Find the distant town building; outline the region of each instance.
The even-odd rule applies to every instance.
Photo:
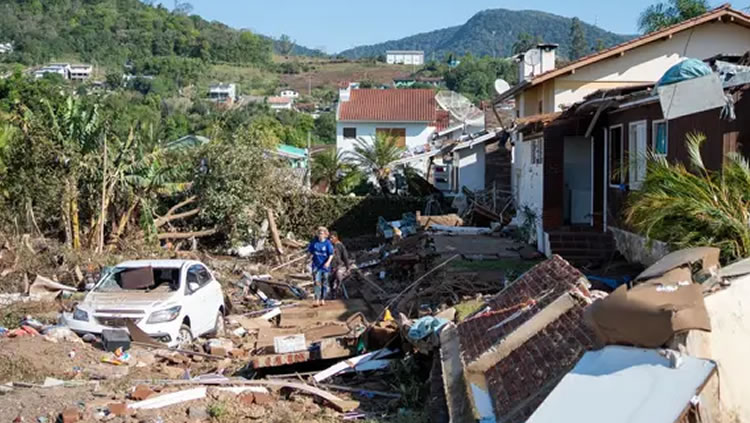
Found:
[[[280,97],[292,98],[296,99],[300,96],[298,92],[294,90],[290,89],[285,89],[280,92]]]
[[[93,71],[93,66],[85,64],[79,64],[73,65],[66,63],[52,63],[35,71],[34,74],[36,78],[41,78],[48,74],[59,74],[63,79],[80,81],[89,79],[92,75]]]
[[[219,83],[210,86],[209,91],[209,98],[214,101],[221,102],[234,102],[237,98],[237,88],[236,84],[232,83],[227,84]]]
[[[386,62],[389,64],[424,65],[424,51],[397,51],[386,51]]]
[[[272,110],[292,110],[294,103],[294,98],[277,96],[271,96],[273,97],[268,97],[266,101]]]
[[[69,70],[69,79],[74,80],[85,80],[89,79],[92,75],[93,71],[93,67],[90,65],[80,64],[75,65],[70,65]]]
[[[441,77],[408,77],[404,78],[400,78],[394,79],[394,86],[398,88],[410,88],[417,84],[424,85],[429,85],[435,87],[441,87],[445,85],[445,80]]]
[[[70,64],[50,64],[37,70],[34,74],[37,79],[41,78],[48,74],[56,74],[60,75],[64,79],[69,79],[70,75]]]
[[[0,54],[12,53],[13,51],[13,47],[12,43],[0,43]]]

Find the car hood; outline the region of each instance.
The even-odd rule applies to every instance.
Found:
[[[91,292],[86,298],[82,305],[91,311],[102,311],[114,312],[120,310],[137,310],[147,312],[168,308],[178,304],[177,297],[177,293],[173,292],[169,293],[124,292],[111,293]]]

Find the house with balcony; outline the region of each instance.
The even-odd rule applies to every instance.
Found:
[[[85,64],[73,64],[75,65],[70,65],[69,70],[69,79],[78,81],[87,80],[92,77],[93,71],[93,66]]]
[[[218,84],[214,84],[209,87],[208,95],[209,99],[218,103],[226,103],[233,104],[237,99],[237,85],[233,83],[220,83]]]
[[[661,127],[652,130],[653,120],[618,122],[604,128],[579,122],[576,126],[559,126],[560,114],[585,99],[592,101],[594,121],[603,122],[600,118],[604,112],[612,114],[602,93],[623,90],[624,94],[652,86],[672,67],[688,58],[703,60],[720,54],[742,56],[750,45],[750,16],[725,4],[705,14],[585,57],[558,68],[555,63],[555,45],[541,45],[517,57],[520,83],[494,99],[495,106],[513,98],[515,102],[515,122],[509,131],[513,160],[511,174],[512,188],[518,208],[527,212],[523,215],[533,217],[537,233],[533,240],[539,250],[549,255],[574,244],[578,254],[585,255],[587,250],[602,251],[612,247],[605,222],[607,207],[601,207],[611,183],[604,184],[601,171],[595,171],[594,162],[606,157],[624,164],[622,145],[627,142],[640,147],[644,155],[649,148],[649,134],[662,131]],[[626,184],[637,189],[637,184]]]

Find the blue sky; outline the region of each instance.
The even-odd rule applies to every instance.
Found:
[[[614,32],[632,34],[637,32],[636,21],[641,11],[658,0],[630,0],[626,1],[598,0],[381,0],[372,1],[351,0],[191,0],[195,13],[209,20],[218,20],[236,28],[247,28],[266,35],[277,37],[287,33],[300,44],[312,48],[320,48],[329,53],[335,53],[351,47],[396,39],[422,32],[462,24],[478,11],[493,8],[504,8],[516,10],[535,9],[570,17],[577,16],[583,20]],[[174,1],[163,1],[170,8]]]

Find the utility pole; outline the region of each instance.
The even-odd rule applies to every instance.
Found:
[[[311,173],[312,169],[311,152],[311,133],[312,132],[308,131],[307,136],[307,149],[306,153],[307,157],[307,168],[305,180],[305,186],[308,190],[311,189]]]

